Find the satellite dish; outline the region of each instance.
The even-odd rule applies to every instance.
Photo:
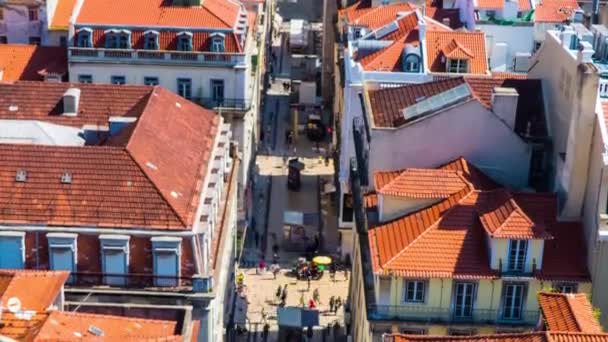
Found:
[[[8,299],[7,303],[7,307],[9,311],[9,312],[14,313],[19,312],[21,309],[21,301],[16,297],[12,297]]]

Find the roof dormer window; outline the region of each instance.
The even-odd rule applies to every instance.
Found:
[[[225,50],[225,42],[224,44],[225,39],[225,35],[221,33],[214,33],[211,37],[211,51],[214,52],[224,52]]]
[[[404,72],[413,73],[420,73],[420,53],[418,48],[410,44],[407,44],[404,49],[403,53],[402,66]]]
[[[89,28],[82,28],[77,31],[77,46],[80,47],[84,48],[88,48],[92,47],[92,30]]]
[[[144,49],[149,50],[158,50],[159,48],[159,39],[158,41],[159,33],[156,31],[150,30],[144,32]]]
[[[178,32],[177,43],[177,50],[182,51],[192,51],[193,48],[192,43],[192,33],[190,32],[180,32],[179,34]]]
[[[131,49],[131,32],[127,30],[121,30],[111,29],[105,31],[105,47],[112,49]]]
[[[446,65],[447,72],[452,73],[468,73],[468,68],[469,64],[467,59],[448,59]]]

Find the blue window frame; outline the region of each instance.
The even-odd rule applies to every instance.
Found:
[[[211,51],[214,52],[224,52],[225,50],[225,42],[224,44],[225,39],[224,35],[220,33],[216,33],[212,35],[211,40]]]
[[[25,233],[19,232],[0,232],[0,268],[15,269],[24,269],[24,241]]]
[[[126,276],[120,276],[128,274],[129,260],[129,241],[130,237],[126,235],[100,235],[99,237],[101,246],[102,258],[102,271],[104,274],[104,283],[108,285],[117,286],[122,286],[127,285],[127,280]]]
[[[191,51],[193,50],[192,43],[192,33],[188,32],[182,32],[178,34],[177,39],[177,50],[182,51]]]
[[[158,37],[159,33],[156,31],[149,30],[151,31],[148,31],[144,32],[144,49],[149,50],[158,50],[159,48]]]
[[[127,49],[131,49],[131,32],[127,30],[121,30],[111,29],[105,31],[105,48]]]
[[[211,82],[212,97],[213,101],[221,105],[223,103],[224,97],[224,80],[212,79]]]
[[[188,78],[178,78],[177,81],[177,94],[187,99],[191,99],[192,91],[192,80]]]
[[[155,286],[162,286],[169,287],[178,285],[178,278],[180,273],[181,238],[173,237],[153,237],[152,240],[154,276],[159,276],[155,278]]]
[[[88,48],[92,47],[92,30],[87,28],[84,28],[77,31],[77,46],[80,47],[84,48]]]
[[[83,83],[91,83],[93,82],[92,75],[85,74],[82,74],[78,75],[78,82]]]
[[[111,76],[111,83],[117,85],[124,85],[126,82],[125,76]]]
[[[157,77],[144,77],[144,84],[150,86],[154,86],[159,84],[159,78]]]
[[[77,256],[77,234],[61,233],[48,233],[47,235],[50,269],[55,270],[65,270],[71,272],[76,272]],[[68,282],[73,281],[72,277],[69,277]]]

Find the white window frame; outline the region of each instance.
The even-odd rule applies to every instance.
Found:
[[[78,35],[77,37],[77,41],[76,43],[77,47],[86,48],[91,48],[93,47],[92,38],[92,29],[88,28],[81,28],[76,31]],[[81,34],[83,33],[86,32],[86,39],[82,38]],[[81,42],[85,42],[86,40],[86,46],[81,45]]]
[[[143,33],[144,39],[144,49],[147,50],[159,50],[159,32],[154,30],[148,30]],[[148,41],[150,40],[153,39],[154,43],[154,44],[153,48],[149,48],[147,45]]]
[[[524,315],[524,310],[526,302],[527,296],[528,285],[524,283],[503,283],[504,289],[503,287],[502,302],[501,317],[503,320],[518,321],[522,320]],[[509,286],[514,288],[513,292],[518,287],[521,291],[521,296],[520,305],[518,309],[514,304],[515,304],[517,296],[512,296],[511,301],[511,307],[509,312],[507,312],[507,300],[508,302],[507,294]],[[519,310],[519,318],[514,314]]]
[[[21,269],[25,269],[25,232],[9,231],[2,231],[4,232],[0,232],[0,239],[4,237],[5,238],[20,238],[21,240]]]
[[[469,61],[465,59],[448,59],[447,62],[447,71],[450,73],[468,73],[468,71]]]
[[[454,286],[453,295],[453,315],[455,318],[464,319],[472,317],[475,309],[475,305],[477,290],[477,283],[471,282],[461,281],[463,282],[455,282]],[[470,313],[469,315],[461,314],[465,311],[464,307],[465,307],[464,303],[458,303],[458,288],[460,285],[465,286],[464,291],[468,287],[470,290],[471,302]],[[463,301],[465,295],[463,293]],[[460,311],[458,309],[460,305]]]
[[[575,282],[558,282],[553,284],[552,288],[560,292],[561,293],[567,294],[572,293],[577,293],[578,291],[578,284]]]
[[[529,244],[528,240],[509,240],[509,245],[507,259],[507,271],[512,272],[524,272],[526,268],[528,250],[529,248]],[[514,257],[512,261],[512,256]]]
[[[214,52],[225,52],[225,35],[221,33],[213,33],[211,36],[211,51]]]
[[[425,280],[415,279],[404,279],[404,285],[403,302],[410,304],[422,304],[426,302],[427,288],[427,283]],[[408,283],[414,283],[414,298],[410,300],[408,297]],[[415,298],[419,290],[419,287],[422,287],[422,299]]]
[[[160,236],[160,237],[151,237],[153,257],[153,271],[155,276],[158,275],[157,264],[157,256],[161,253],[175,253],[177,262],[176,267],[175,281],[173,283],[170,279],[162,278],[154,278],[154,285],[160,287],[173,287],[179,285],[179,278],[181,275],[181,247],[182,237],[174,237]]]
[[[189,51],[193,51],[193,34],[190,32],[183,31],[185,32],[179,32],[177,35],[177,45],[176,47],[178,51],[183,51],[187,52]],[[187,49],[184,49],[184,47],[182,44],[183,38],[188,39]]]
[[[74,233],[48,233],[46,234],[48,245],[49,267],[52,270],[66,270],[64,269],[58,269],[54,263],[53,250],[64,249],[69,249],[72,254],[72,263],[71,267],[70,272],[76,272],[77,270],[78,259],[77,240],[78,235]],[[73,281],[73,276],[68,277],[68,282]]]
[[[115,285],[119,286],[128,284],[126,276],[129,272],[130,250],[129,241],[130,243],[130,236],[126,235],[104,235],[99,236],[100,245],[101,253],[102,269],[102,273],[106,273],[105,255],[106,251],[115,250],[123,251],[125,255],[125,277],[116,281],[109,276],[104,276],[103,282],[107,285]]]

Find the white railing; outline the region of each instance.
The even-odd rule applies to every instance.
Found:
[[[129,49],[82,48],[71,47],[69,55],[70,61],[81,61],[85,62],[94,61],[119,61],[132,60],[144,62],[151,62],[160,61],[168,63],[178,63],[182,64],[186,63],[203,64],[228,65],[236,65],[246,63],[245,54],[239,53],[192,52],[174,51],[139,50]]]

